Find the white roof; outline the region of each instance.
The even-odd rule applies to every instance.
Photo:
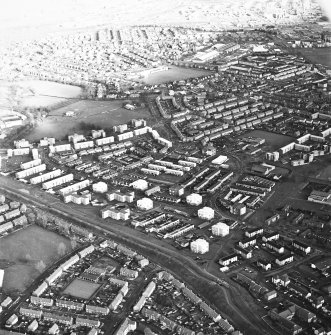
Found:
[[[212,161],[213,165],[214,164],[220,165],[224,163],[228,160],[228,157],[223,155],[221,155],[219,156]]]

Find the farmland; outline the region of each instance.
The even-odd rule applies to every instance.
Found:
[[[70,241],[54,233],[34,225],[0,239],[0,261],[1,267],[5,269],[4,284],[4,291],[9,292],[18,291],[20,292],[30,285],[33,280],[48,266],[61,256],[65,251],[70,251]],[[58,250],[61,244],[63,250]]]

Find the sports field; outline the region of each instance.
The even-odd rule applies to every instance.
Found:
[[[64,243],[67,253],[71,250],[70,242],[68,239],[35,225],[33,225],[14,233],[0,239],[0,268],[4,268],[5,272],[4,279],[3,288],[5,292],[21,292],[29,286],[33,280],[37,278],[44,269],[62,256],[59,250],[59,245]]]
[[[240,137],[249,137],[262,138],[266,140],[266,145],[271,147],[271,148],[275,150],[281,147],[294,141],[294,138],[290,137],[290,136],[278,134],[266,131],[260,130],[253,130],[253,131],[246,133]]]
[[[64,294],[79,298],[85,299],[85,300],[90,298],[96,291],[96,290],[102,285],[79,279],[76,279],[68,285],[63,292]]]
[[[83,100],[53,111],[36,127],[33,130],[26,138],[30,140],[36,140],[46,136],[60,139],[75,132],[82,132],[82,124],[94,125],[103,129],[112,127],[112,126],[127,122],[135,118],[146,118],[150,116],[150,114],[147,108],[141,108],[131,111],[122,107],[123,103],[123,100],[107,101],[101,101]],[[70,111],[74,112],[75,116],[71,117],[63,116]]]

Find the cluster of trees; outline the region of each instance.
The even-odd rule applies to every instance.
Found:
[[[54,216],[50,214],[40,210],[32,210],[27,213],[27,219],[30,224],[36,224],[44,228],[49,228],[53,230],[56,230],[59,234],[64,236],[70,239],[71,246],[72,250],[76,248],[78,244],[76,236],[72,235],[70,230],[71,226],[71,223],[63,219]],[[64,243],[60,243],[58,249],[58,255],[63,256],[66,252],[66,246]]]

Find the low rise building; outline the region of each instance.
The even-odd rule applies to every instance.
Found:
[[[292,244],[294,248],[299,250],[305,254],[309,254],[311,251],[311,247],[306,244],[296,240],[293,240]]]
[[[294,258],[293,255],[289,254],[284,254],[286,255],[278,256],[275,261],[279,266],[282,266],[289,263],[293,262]]]
[[[244,259],[248,259],[252,258],[253,254],[253,252],[252,251],[241,247],[242,246],[236,245],[234,248],[234,252],[238,254],[244,258]]]
[[[226,256],[222,258],[219,260],[219,264],[223,266],[227,266],[238,261],[238,255],[236,254],[233,254]]]
[[[264,230],[262,229],[264,228],[259,227],[257,228],[253,228],[249,229],[246,231],[245,232],[245,236],[249,238],[254,237],[260,235],[262,235]]]
[[[129,219],[130,215],[131,212],[129,208],[125,207],[126,208],[120,208],[115,205],[116,206],[108,206],[101,210],[101,216],[104,220],[105,219],[109,217],[116,220],[124,220],[124,221]]]
[[[121,192],[120,190],[116,190],[116,191],[109,193],[106,195],[108,200],[111,201],[115,200],[121,202],[126,202],[130,203],[133,202],[135,195],[135,193],[131,191],[132,192]]]
[[[266,271],[270,270],[272,266],[270,262],[265,260],[260,259],[258,260],[257,261],[257,266],[258,266],[265,270]]]

